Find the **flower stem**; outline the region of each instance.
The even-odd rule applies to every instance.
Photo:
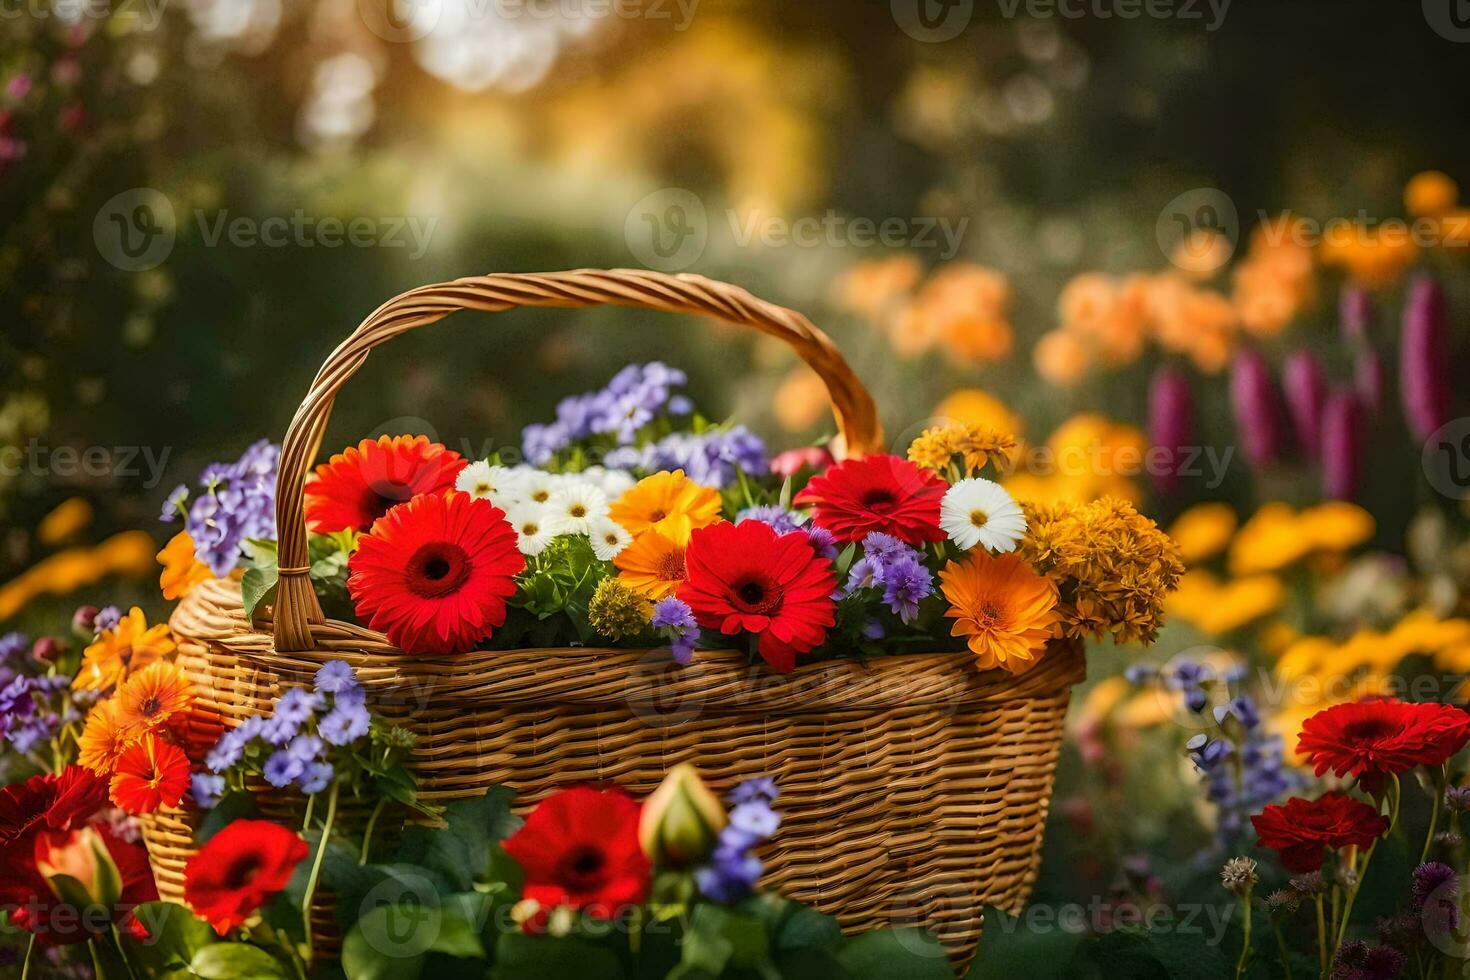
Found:
[[[328,793],[327,808],[317,849],[302,900],[302,912],[305,935],[306,953],[305,958],[309,964],[313,958],[312,905],[324,858],[335,819],[339,789],[338,781],[333,780]]]
[[[370,815],[365,828],[359,859],[359,865],[366,865],[370,853],[371,843],[377,821],[387,801],[387,797],[380,797]]]
[[[1280,959],[1286,980],[1293,980],[1289,956],[1279,922],[1273,917],[1272,925],[1278,947]]]
[[[1349,866],[1355,873],[1353,882],[1347,890],[1341,918],[1337,931],[1334,949],[1334,958],[1346,935],[1352,909],[1357,894],[1360,889],[1368,867],[1377,844],[1376,838],[1364,853],[1361,870],[1357,868],[1355,850]]]
[[[1326,937],[1327,933],[1323,895],[1320,891],[1315,897],[1317,926],[1319,960],[1321,977],[1326,978],[1328,974],[1328,964],[1326,948]]]
[[[1436,792],[1428,828],[1419,861],[1420,865],[1427,861],[1432,845],[1437,827],[1440,812],[1444,805],[1446,791],[1447,777],[1445,766],[1441,765],[1436,778]]]
[[[36,934],[32,932],[28,941],[21,974],[21,980],[29,980],[30,970],[33,955],[35,950],[36,942]]]
[[[1250,952],[1252,915],[1250,893],[1247,889],[1241,896],[1241,902],[1243,913],[1243,933],[1242,948],[1235,967],[1235,974],[1236,980],[1241,980]]]

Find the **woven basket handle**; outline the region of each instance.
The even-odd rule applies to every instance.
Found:
[[[577,308],[610,305],[704,315],[757,330],[786,341],[825,382],[840,435],[835,448],[838,455],[860,456],[880,450],[884,438],[872,399],[827,336],[802,315],[754,297],[741,288],[689,274],[673,275],[641,270],[580,270],[539,274],[494,274],[421,287],[402,294],[375,310],[327,359],[294,417],[284,441],[279,462],[276,509],[279,544],[280,581],[274,613],[274,639],[276,650],[295,651],[313,648],[309,624],[322,622],[323,616],[310,580],[303,485],[318,454],[336,393],[365,362],[372,349],[404,333],[435,322],[461,308],[497,312],[523,307]]]

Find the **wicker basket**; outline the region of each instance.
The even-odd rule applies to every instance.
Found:
[[[408,657],[371,629],[323,618],[308,577],[301,486],[320,447],[333,397],[378,344],[460,309],[499,311],[522,306],[579,307],[612,304],[711,316],[772,334],[790,343],[827,384],[840,432],[838,452],[854,455],[880,450],[883,438],[871,400],[827,338],[804,317],[703,277],[618,270],[469,278],[411,291],[378,308],[327,360],[292,423],[281,454],[277,509],[282,580],[276,604],[255,625],[245,619],[237,580],[211,580],[194,589],[172,615],[182,665],[200,691],[195,736],[201,740],[248,715],[266,711],[286,686],[306,684],[323,661],[342,658],[357,668],[374,708],[419,736],[413,764],[424,798],[438,803],[473,796],[498,783],[513,786],[523,807],[570,783],[605,780],[646,795],[675,763],[692,761],[720,787],[754,775],[774,775],[781,786],[783,826],[767,850],[765,885],[836,916],[848,932],[902,924],[928,925],[959,958],[975,948],[984,905],[1019,911],[1034,881],[1070,688],[1084,676],[1081,648],[1060,642],[1025,675],[977,671],[969,654],[939,653],[811,663],[783,676],[752,665],[740,653],[701,651],[688,667],[673,666],[666,652],[577,648],[480,652],[451,657]],[[192,814],[178,810],[144,820],[161,894],[178,900],[191,839]]]

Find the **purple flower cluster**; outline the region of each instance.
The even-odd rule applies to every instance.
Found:
[[[1398,980],[1408,959],[1403,952],[1388,945],[1369,946],[1361,940],[1347,940],[1342,943],[1335,955],[1329,980]]]
[[[626,446],[634,442],[639,431],[661,414],[687,414],[691,408],[687,398],[673,394],[672,389],[688,382],[685,374],[657,361],[642,365],[628,365],[618,372],[603,389],[563,399],[556,408],[556,420],[548,424],[532,424],[523,430],[523,450],[527,461],[535,465],[543,465],[572,444],[595,435],[611,435],[618,445]]]
[[[0,684],[7,683],[18,674],[18,665],[14,663],[32,644],[28,636],[18,632],[11,632],[0,636]]]
[[[269,716],[252,716],[221,736],[206,757],[205,764],[212,773],[195,776],[192,788],[196,802],[206,807],[216,804],[225,787],[223,772],[242,763],[252,743],[268,753],[260,771],[267,782],[280,789],[293,785],[308,795],[321,792],[329,786],[335,773],[328,746],[345,747],[368,734],[372,722],[365,704],[365,694],[348,663],[331,660],[316,672],[313,689],[293,688],[284,693]]]
[[[1217,835],[1223,845],[1232,847],[1246,827],[1248,817],[1293,787],[1296,779],[1285,769],[1282,738],[1265,732],[1256,704],[1249,695],[1240,695],[1213,710],[1218,734],[1197,733],[1185,745],[1196,766],[1205,777],[1206,795],[1218,808]]]
[[[54,702],[55,696],[69,688],[69,678],[57,676],[30,677],[22,675],[15,677],[0,689],[0,732],[18,753],[25,753],[55,737],[63,725],[79,716],[69,702],[59,707]]]
[[[883,601],[905,623],[911,622],[918,614],[919,603],[933,592],[933,581],[920,552],[895,537],[879,532],[871,532],[863,539],[863,557],[852,565],[844,593],[850,595],[862,589],[881,589]]]
[[[671,596],[659,600],[654,606],[651,626],[670,643],[672,657],[677,664],[686,665],[691,661],[700,632],[690,607],[683,601]]]
[[[649,473],[681,468],[692,481],[721,490],[735,482],[737,472],[764,474],[768,472],[769,462],[765,444],[742,424],[700,433],[673,433],[653,443],[618,448],[608,453],[604,460],[605,466]]]
[[[762,862],[751,852],[758,846],[773,836],[780,824],[780,815],[770,807],[780,793],[774,781],[767,776],[744,781],[735,787],[726,799],[732,804],[728,823],[721,831],[709,864],[695,870],[695,881],[700,893],[713,901],[725,903],[736,902],[751,893],[763,870]]]
[[[188,486],[180,485],[167,498],[160,518],[167,522],[184,513],[185,528],[193,540],[197,556],[218,576],[225,576],[237,565],[243,543],[249,539],[275,539],[275,486],[279,447],[265,439],[253,444],[236,462],[211,464],[201,472],[198,482],[203,492],[190,503]]]
[[[740,510],[736,516],[736,524],[749,520],[755,520],[767,524],[780,534],[803,529],[807,520],[805,516],[777,505],[760,505]]]
[[[1459,912],[1459,879],[1455,869],[1441,862],[1428,862],[1418,866],[1413,872],[1412,901],[1412,910],[1422,923],[1428,935],[1448,935],[1458,931],[1460,919]]]

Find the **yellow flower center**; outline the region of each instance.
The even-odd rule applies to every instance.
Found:
[[[977,509],[971,512],[969,519],[974,527],[979,528],[984,527],[988,522],[988,515],[985,511]]]
[[[569,509],[570,516],[580,519],[586,515],[587,511],[585,506],[581,504],[575,504]]]

